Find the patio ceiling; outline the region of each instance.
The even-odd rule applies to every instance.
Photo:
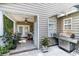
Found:
[[[32,22],[34,22],[34,16],[30,15],[19,14],[9,13],[5,13],[5,15],[6,15],[12,19],[13,20],[18,22],[22,22],[26,20],[24,19],[27,18],[27,21]]]

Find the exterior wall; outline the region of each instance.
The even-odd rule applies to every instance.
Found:
[[[48,18],[53,15],[57,15],[55,14],[58,13],[63,10],[66,11],[68,10],[66,10],[69,6],[69,4],[65,4],[67,5],[63,4],[65,5],[58,3],[60,4],[56,3],[58,4],[54,3],[45,3],[47,4],[43,3],[26,3],[22,4],[14,3],[13,4],[12,3],[8,4],[0,4],[0,9],[4,10],[5,12],[5,10],[11,12],[16,12],[16,10],[21,12],[22,13],[26,14],[25,13],[27,14],[32,13],[39,15],[39,32],[40,30],[39,35],[40,39],[42,36],[48,36]],[[60,6],[61,6],[61,7],[60,8]],[[63,8],[63,6],[64,6],[64,7]],[[67,7],[66,8],[66,6],[67,6]],[[59,9],[60,9],[60,10],[59,11]]]
[[[63,19],[57,19],[57,32],[58,34],[62,32],[63,32]]]
[[[4,32],[3,27],[3,14],[1,10],[0,12],[0,36],[3,36],[3,30]]]
[[[19,11],[25,14],[26,13],[28,15],[30,13],[36,14],[39,15],[39,30],[40,32],[39,32],[39,36],[41,38],[42,36],[48,36],[48,18],[50,16],[50,13],[47,13],[49,9],[52,6],[52,4],[46,4],[45,6],[44,4],[29,4],[27,3],[27,4],[2,4],[2,5],[0,5],[0,9],[4,10],[4,11],[15,12],[16,13],[16,11]],[[49,7],[49,5],[51,6]],[[45,8],[43,8],[44,6]],[[47,6],[48,6],[48,7]],[[47,8],[48,8],[48,9]],[[52,8],[51,9],[52,9]],[[49,15],[48,14],[49,14]],[[51,15],[52,15],[52,14]]]
[[[0,9],[4,10],[5,12],[5,10],[11,12],[16,12],[16,10],[22,12],[20,13],[24,13],[25,15],[25,13],[29,14],[29,12],[32,13],[40,15],[39,16],[39,26],[40,24],[39,29],[40,32],[39,33],[40,38],[43,36],[48,36],[48,18],[53,15],[57,15],[55,14],[58,13],[63,10],[63,11],[67,11],[67,10],[70,5],[71,4],[62,4],[58,3],[60,4],[56,3],[58,4],[54,3],[53,4],[49,3],[45,4],[46,3],[28,3],[24,4],[26,3],[22,4],[14,3],[15,4],[9,3],[11,4],[0,4]],[[60,8],[60,6],[61,6],[61,7]],[[63,6],[64,6],[64,7],[63,8]],[[59,9],[60,9],[60,10],[59,11]]]
[[[77,39],[78,37],[79,39],[79,12],[77,12],[72,14],[59,18],[57,22],[58,22],[58,33],[65,32],[70,32],[75,34]],[[72,20],[70,21],[72,21],[71,24],[72,22],[72,26],[70,27],[72,27],[71,30],[64,30],[63,27],[64,23],[63,25],[63,20],[68,18],[72,18]]]

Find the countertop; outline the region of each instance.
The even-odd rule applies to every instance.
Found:
[[[78,43],[78,39],[75,39],[74,37],[74,39],[66,37],[59,37],[59,39],[67,41],[73,43],[77,44]]]

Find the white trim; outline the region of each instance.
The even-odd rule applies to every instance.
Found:
[[[39,45],[40,47],[40,43],[39,34],[39,15],[37,16],[38,26],[38,49],[40,48]]]
[[[3,35],[4,33],[4,22],[2,22],[3,26]],[[2,12],[2,20],[3,18],[3,10]],[[4,21],[4,20],[3,19],[3,21]]]
[[[72,30],[72,18],[71,17],[69,18],[63,19],[63,30]],[[65,25],[68,25],[66,24],[65,24],[65,20],[69,20],[70,19],[71,20],[71,24],[69,25],[71,25],[71,29],[65,29]]]
[[[13,25],[14,33],[16,33],[16,24],[15,20]]]
[[[1,21],[0,26],[0,36],[3,36],[4,32],[4,28],[3,17],[3,13],[0,9],[0,23]]]
[[[49,36],[49,17],[48,19],[48,38]]]

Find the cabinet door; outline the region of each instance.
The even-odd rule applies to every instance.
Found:
[[[70,43],[64,40],[59,39],[59,46],[68,51],[70,51]]]

